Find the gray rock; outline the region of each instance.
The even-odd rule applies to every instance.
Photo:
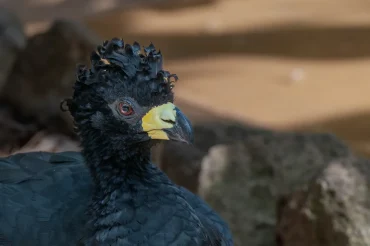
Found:
[[[16,59],[18,53],[25,47],[26,43],[26,37],[21,23],[15,15],[8,11],[4,9],[0,8],[0,61],[1,59],[0,68],[0,91],[5,83],[9,73]]]
[[[246,134],[258,134],[269,131],[263,129],[250,127],[247,128],[243,125],[236,122],[228,122],[220,120],[220,121],[198,123],[193,127],[194,135],[194,141],[193,145],[187,145],[175,142],[162,142],[159,147],[153,151],[154,153],[153,157],[154,163],[156,163],[176,182],[182,185],[193,192],[197,194],[199,184],[198,182],[202,158],[207,155],[209,148],[215,145],[220,144],[232,143],[239,140],[243,140]]]
[[[281,198],[305,187],[318,177],[331,161],[352,156],[352,153],[345,144],[331,134],[294,133],[276,132],[258,128],[232,124],[221,124],[215,123],[210,125],[194,126],[196,141],[192,148],[184,149],[172,143],[168,143],[162,148],[161,161],[161,167],[175,182],[189,187],[191,177],[198,187],[190,186],[193,190],[196,190],[229,224],[233,233],[235,245],[262,246],[276,245],[276,210]],[[187,165],[193,172],[186,171]]]
[[[204,159],[202,163],[202,170],[200,176],[200,184],[199,193],[228,223],[232,232],[235,245],[262,246],[269,246],[274,245],[275,211],[276,189],[272,183],[273,177],[273,170],[271,166],[261,166],[260,163],[253,161],[250,153],[246,152],[244,148],[240,143],[233,145],[217,145],[211,148],[209,153]]]
[[[200,163],[201,160],[207,153],[190,145],[187,145],[179,143],[170,143],[172,144],[163,143],[163,146],[161,143],[160,148],[151,151],[154,155],[152,158],[153,162],[160,166],[161,169],[173,180],[177,183],[185,187],[194,193],[198,192],[199,183]]]
[[[302,187],[288,196],[284,200],[280,205],[278,220],[278,237],[279,245],[284,246],[366,246],[370,245],[370,200],[369,196],[370,188],[370,162],[366,160],[348,158],[341,160],[333,161],[321,172],[320,176],[308,185],[308,187]]]
[[[188,182],[193,184],[198,182],[202,159],[206,156],[211,147],[220,144],[231,144],[239,142],[245,143],[250,151],[254,152],[255,156],[258,153],[267,161],[271,163],[280,163],[289,169],[289,165],[293,165],[297,162],[303,161],[309,165],[318,165],[317,158],[321,164],[336,157],[346,156],[351,153],[347,146],[333,135],[324,133],[289,133],[272,131],[267,129],[245,125],[235,122],[215,121],[196,124],[193,128],[194,134],[194,145],[189,145],[173,142],[163,142],[161,147],[156,150],[161,154],[156,154],[154,160],[162,169],[166,171],[173,180],[182,184],[189,189],[198,192],[198,187],[188,186]],[[187,179],[186,183],[181,182],[182,179]],[[284,176],[275,178],[284,179]],[[284,153],[295,153],[294,155]],[[299,153],[304,150],[306,153]]]
[[[32,122],[21,122],[17,120],[16,113],[12,109],[12,108],[7,105],[0,104],[0,153],[9,154],[13,151],[20,148],[22,144],[23,144],[38,130],[37,125]]]
[[[24,118],[34,118],[40,124],[47,126],[54,126],[67,131],[72,131],[71,119],[68,113],[61,113],[59,105],[62,99],[70,97],[72,93],[72,88],[75,81],[75,71],[77,63],[89,64],[89,58],[92,51],[100,41],[97,37],[81,24],[76,22],[60,21],[56,21],[48,31],[30,38],[26,47],[19,55],[9,76],[7,82],[0,95],[1,99],[13,106],[20,115]]]

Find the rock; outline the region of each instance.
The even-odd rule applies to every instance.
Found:
[[[25,47],[26,43],[26,37],[24,33],[23,27],[17,17],[10,12],[4,9],[0,8],[0,60],[2,61],[0,64],[0,91],[5,83],[9,73],[12,68],[15,61],[18,53]]]
[[[200,170],[200,162],[202,158],[206,153],[190,145],[187,145],[175,142],[175,143],[167,145],[166,143],[160,145],[162,148],[154,150],[151,152],[158,155],[152,158],[153,162],[160,166],[161,169],[173,180],[177,183],[185,187],[194,193],[197,193],[199,184],[198,182],[198,178]]]
[[[297,133],[277,132],[243,125],[213,123],[209,125],[194,126],[195,142],[194,146],[182,152],[172,143],[166,143],[162,150],[160,166],[176,183],[189,187],[189,182],[185,169],[187,165],[193,170],[191,178],[199,187],[190,186],[190,188],[197,191],[230,225],[236,245],[261,246],[268,246],[275,245],[276,239],[276,209],[281,197],[288,195],[315,180],[331,161],[348,157],[353,155],[346,145],[334,136],[330,134]],[[185,173],[182,178],[180,173]]]
[[[89,59],[91,52],[100,41],[97,37],[81,24],[75,22],[61,21],[56,21],[48,31],[30,38],[24,51],[20,53],[8,78],[6,85],[4,86],[0,96],[2,100],[11,105],[17,110],[22,117],[34,118],[40,124],[49,127],[55,127],[70,132],[72,131],[71,119],[68,113],[61,113],[59,103],[65,98],[71,97],[72,93],[72,88],[75,81],[75,71],[77,63],[89,64]]]
[[[12,153],[12,154],[29,152],[36,151],[54,152],[73,151],[81,151],[80,142],[72,139],[66,136],[61,134],[49,133],[45,131],[40,131],[31,138],[29,142],[20,149]]]
[[[370,201],[369,197],[370,187],[370,162],[366,160],[346,158],[346,159],[333,161],[322,171],[321,175],[306,187],[302,187],[285,198],[281,205],[279,210],[278,233],[278,240],[280,246],[366,246],[370,245]]]
[[[232,144],[238,142],[243,142],[251,148],[256,148],[270,162],[284,162],[283,165],[293,165],[300,149],[306,149],[309,153],[303,153],[298,157],[309,163],[314,163],[315,159],[321,156],[320,162],[324,162],[335,157],[346,156],[351,152],[345,144],[334,136],[330,134],[292,133],[277,132],[258,127],[250,126],[235,122],[221,121],[207,122],[200,123],[193,126],[194,137],[194,141],[193,145],[186,145],[174,142],[163,142],[160,147],[156,151],[161,153],[155,155],[154,160],[161,168],[167,172],[172,179],[188,188],[197,192],[198,188],[189,187],[186,183],[182,183],[180,179],[184,179],[183,175],[187,176],[187,183],[194,183],[198,182],[202,159],[206,156],[211,147],[220,144]],[[291,157],[278,152],[281,151],[294,152],[295,156]],[[192,174],[188,176],[185,174]]]
[[[235,245],[240,246],[246,245],[251,246],[269,246],[274,245],[275,211],[275,204],[276,190],[272,183],[273,177],[273,172],[272,167],[266,165],[259,166],[260,163],[252,161],[250,153],[246,152],[244,148],[241,144],[233,145],[217,145],[211,148],[208,155],[204,159],[202,163],[202,170],[200,176],[200,184],[199,193],[228,223],[232,232]]]
[[[228,122],[221,120],[220,121],[210,122],[205,122],[194,125],[193,129],[194,135],[194,144],[190,145],[174,142],[164,142],[159,145],[161,146],[154,150],[153,162],[158,164],[169,176],[173,180],[195,193],[198,193],[198,182],[202,158],[207,155],[209,148],[215,145],[225,143],[231,143],[240,140],[242,140],[247,132],[251,134],[263,132],[266,130],[258,128],[250,128],[246,129],[245,126],[235,122]]]
[[[16,114],[9,105],[0,104],[0,153],[9,154],[13,151],[19,149],[24,143],[28,141],[37,130],[37,125],[31,122],[19,121],[16,116]]]
[[[39,151],[52,152],[75,151],[79,151],[81,150],[79,141],[70,138],[62,134],[50,133],[46,131],[39,131],[31,137],[27,143],[21,147],[12,151],[8,152],[2,151],[0,148],[0,156],[7,156],[11,154],[23,153],[30,152]]]

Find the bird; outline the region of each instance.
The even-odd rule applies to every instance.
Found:
[[[80,139],[82,150],[56,153],[42,152],[33,152],[16,154],[0,158],[0,245],[55,246],[67,245],[102,246],[114,245],[151,246],[233,246],[233,239],[227,223],[202,199],[188,190],[172,182],[160,168],[150,161],[150,153],[151,147],[162,141],[175,141],[189,144],[193,142],[192,124],[186,116],[174,103],[174,87],[178,77],[163,68],[163,57],[161,51],[156,49],[152,42],[148,47],[143,47],[137,42],[130,44],[119,38],[113,38],[102,43],[90,56],[91,66],[77,65],[76,78],[72,96],[61,103],[61,108],[70,113],[73,119],[76,133]]]

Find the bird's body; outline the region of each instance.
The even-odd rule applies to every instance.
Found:
[[[69,243],[76,240],[86,222],[86,218],[85,213],[93,190],[90,176],[88,171],[84,165],[82,156],[77,153],[65,153],[55,154],[40,152],[35,153],[17,154],[7,158],[0,158],[0,242],[9,242],[4,245],[69,245]]]
[[[139,56],[134,46],[123,46],[123,41],[115,39],[105,45],[104,50],[92,56],[93,64],[95,58],[104,63],[95,63],[94,70],[80,72],[76,84],[74,98],[68,102],[69,110],[74,118],[83,147],[83,153],[67,152],[54,154],[40,152],[20,154],[0,159],[0,244],[16,246],[29,245],[45,246],[74,245],[98,246],[119,245],[148,246],[152,245],[199,246],[232,245],[232,239],[226,223],[198,197],[185,189],[172,183],[167,176],[150,161],[150,148],[156,140],[174,140],[188,142],[190,138],[191,128],[187,119],[172,103],[172,93],[168,83],[169,73],[157,69],[159,54],[152,50],[148,56]],[[115,66],[111,64],[118,61],[126,61]],[[101,57],[107,49],[107,57]],[[146,82],[142,86],[138,86],[138,82]]]
[[[71,245],[71,241],[78,243],[87,233],[85,226],[90,219],[87,208],[92,197],[93,183],[88,170],[84,164],[84,158],[80,153],[74,152],[51,153],[39,152],[20,154],[0,159],[0,242],[9,242],[9,245],[31,245],[46,246]],[[112,238],[111,242],[102,245],[230,245],[231,241],[221,244],[218,233],[224,233],[225,224],[211,209],[196,196],[185,189],[175,185],[154,165],[147,165],[151,180],[151,187],[138,187],[134,179],[126,182],[128,186],[135,186],[135,191],[130,192],[128,188],[121,187],[106,194],[108,201],[104,204],[94,204],[98,207],[103,206],[97,211],[106,213],[100,219],[102,237]],[[121,230],[128,236],[125,241],[119,242],[114,234]],[[137,204],[125,203],[124,198],[128,200],[136,195]],[[167,233],[161,233],[162,229],[166,229]],[[119,194],[121,189],[123,194]]]

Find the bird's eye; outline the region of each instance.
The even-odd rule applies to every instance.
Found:
[[[133,114],[134,112],[132,107],[130,103],[126,102],[120,102],[118,105],[118,109],[121,114],[125,116],[128,116]]]

